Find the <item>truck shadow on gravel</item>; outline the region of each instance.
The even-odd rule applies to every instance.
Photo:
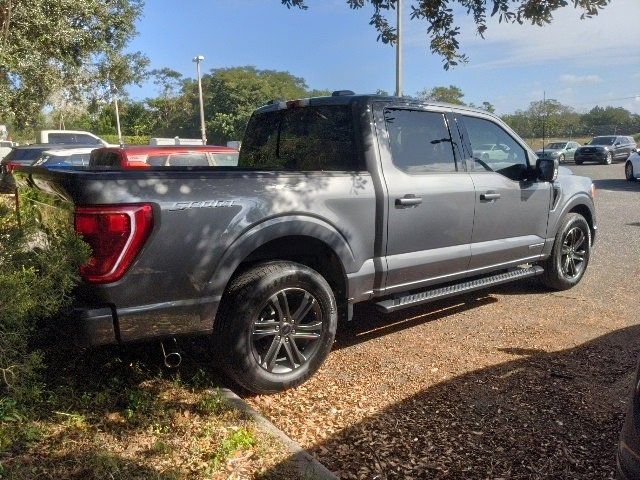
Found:
[[[640,325],[615,331],[573,348],[549,353],[533,348],[503,348],[498,351],[514,355],[514,360],[479,370],[436,384],[345,429],[308,450],[341,478],[394,479],[483,479],[487,478],[538,479],[554,478],[599,479],[614,478],[616,442],[623,418],[636,357],[640,349]]]
[[[596,190],[621,191],[640,192],[640,182],[632,182],[625,179],[603,179],[599,180],[593,180]],[[596,194],[596,200],[597,198],[597,192]]]

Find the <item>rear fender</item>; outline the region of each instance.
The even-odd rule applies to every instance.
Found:
[[[352,251],[346,238],[334,227],[326,222],[314,217],[301,215],[272,218],[253,226],[242,234],[227,248],[220,261],[208,284],[208,290],[215,296],[220,299],[231,277],[241,263],[255,250],[268,242],[290,236],[301,236],[311,237],[321,241],[333,250],[342,263],[343,272],[348,273],[357,271],[360,266]]]

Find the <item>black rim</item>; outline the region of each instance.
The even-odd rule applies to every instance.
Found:
[[[276,293],[269,298],[254,321],[251,336],[254,356],[262,368],[271,373],[288,373],[303,366],[311,359],[318,349],[323,328],[323,318],[322,311],[318,302],[312,294],[302,288],[286,288]]]
[[[587,253],[588,241],[584,231],[579,227],[572,227],[565,236],[562,244],[561,259],[560,258],[562,274],[567,278],[572,280],[580,276],[584,269]]]

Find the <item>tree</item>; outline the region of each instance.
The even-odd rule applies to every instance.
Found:
[[[490,113],[495,113],[495,109],[494,105],[487,101],[484,101],[480,107],[479,108],[483,109]]]
[[[611,0],[410,0],[411,19],[425,21],[428,25],[427,31],[430,41],[430,50],[443,58],[445,70],[467,60],[467,57],[459,51],[458,36],[461,28],[455,23],[454,12],[462,7],[466,11],[466,15],[472,15],[476,25],[476,31],[482,38],[487,28],[487,16],[497,17],[499,22],[516,23],[522,24],[526,23],[541,26],[551,22],[555,11],[570,4],[582,12],[582,18],[588,18],[597,15],[599,11],[611,3]],[[378,31],[378,39],[384,43],[393,44],[397,41],[397,31],[384,15],[389,11],[396,8],[397,0],[346,0],[347,5],[354,10],[369,5],[373,8],[370,24]],[[288,8],[308,9],[305,0],[280,0]]]
[[[247,123],[252,113],[256,108],[273,100],[287,100],[328,93],[324,91],[310,90],[304,79],[292,75],[288,72],[269,70],[260,70],[250,66],[212,70],[202,78],[207,133],[212,142],[219,143],[228,140],[241,138]],[[198,99],[196,82],[191,80],[184,83],[184,95],[191,106],[189,116],[185,121],[189,128],[189,133],[197,136],[199,121],[197,105]]]
[[[441,86],[435,87],[430,90],[423,90],[417,93],[419,98],[429,101],[434,101],[462,105],[466,105],[462,100],[464,94],[460,88],[451,84],[449,87]]]
[[[96,91],[107,96],[111,83],[119,88],[131,83],[140,82],[148,61],[145,56],[138,52],[123,54],[124,49],[135,34],[135,21],[141,14],[143,5],[142,0],[0,0],[0,118],[21,127],[30,126],[52,94],[63,91],[70,97],[76,98]]]

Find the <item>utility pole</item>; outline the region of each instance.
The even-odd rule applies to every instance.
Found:
[[[204,60],[204,56],[200,55],[194,57],[192,61],[196,63],[198,81],[199,101],[200,114],[201,132],[201,136],[203,144],[204,145],[208,144],[207,143],[204,113],[203,97],[201,77],[201,72],[200,63]]]
[[[402,85],[402,0],[396,0],[397,20],[397,34],[396,57],[396,90],[395,95],[401,97],[399,96],[403,96]]]

